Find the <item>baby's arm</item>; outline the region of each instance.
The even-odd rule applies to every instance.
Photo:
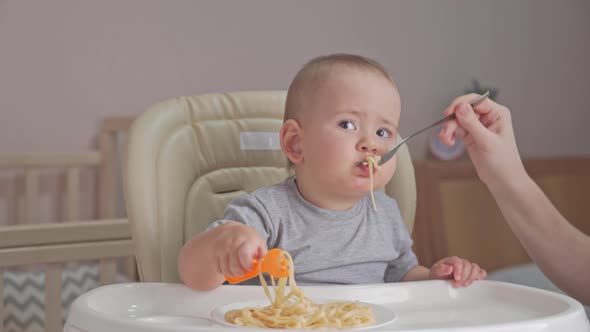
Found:
[[[475,281],[485,279],[487,275],[487,272],[476,264],[458,257],[447,257],[435,263],[431,269],[417,265],[412,268],[402,277],[401,281],[411,281],[435,279],[453,279],[455,287],[465,287],[470,285]]]
[[[266,254],[267,248],[265,241],[253,228],[237,222],[229,222],[218,226],[206,232],[197,235],[187,242],[180,251],[178,264],[180,277],[188,287],[198,290],[209,290],[220,286],[225,280],[224,275],[236,276],[241,275],[251,268],[251,263],[254,258],[261,258]]]
[[[429,280],[430,270],[430,269],[420,265],[416,265],[408,270],[408,272],[399,280],[402,281],[410,281]]]

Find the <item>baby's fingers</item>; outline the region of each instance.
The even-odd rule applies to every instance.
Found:
[[[467,261],[463,259],[461,261],[461,266],[459,276],[459,278],[455,278],[455,286],[458,287],[462,286],[466,286],[469,278],[472,272],[472,265]]]
[[[479,280],[481,280],[482,272],[483,271],[484,272],[476,263],[472,264],[472,268],[471,273],[465,283],[465,286],[467,286],[471,285],[474,281]]]
[[[487,278],[487,271],[483,269],[481,269],[480,274],[480,280],[483,280]]]
[[[434,277],[437,279],[447,279],[452,278],[453,271],[453,267],[452,265],[444,264],[438,264],[434,266],[433,265],[431,273],[432,273],[433,278]]]
[[[232,273],[229,266],[230,266],[229,259],[229,255],[220,255],[218,256],[217,257],[217,262],[220,273],[226,275],[232,275]]]
[[[233,254],[228,256],[229,257],[228,262],[228,266],[230,273],[231,276],[238,276],[243,275],[246,271],[242,266],[240,262],[240,259],[238,255]]]
[[[244,242],[238,249],[238,255],[240,267],[244,272],[252,269],[254,256],[258,254],[258,248],[257,244],[250,242]]]

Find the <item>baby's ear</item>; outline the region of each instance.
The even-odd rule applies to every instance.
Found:
[[[281,147],[283,151],[289,160],[294,164],[301,163],[303,159],[301,139],[303,133],[302,128],[296,120],[292,119],[287,119],[289,120],[285,121],[281,128],[280,135]]]

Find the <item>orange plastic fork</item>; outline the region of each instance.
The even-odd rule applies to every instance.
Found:
[[[225,275],[226,280],[233,284],[255,277],[261,272],[266,273],[276,278],[282,278],[290,276],[290,271],[288,262],[285,258],[281,249],[275,248],[268,251],[266,255],[262,258],[261,262],[255,259],[252,262],[252,269],[240,276],[234,277]],[[262,264],[260,269],[258,264]]]

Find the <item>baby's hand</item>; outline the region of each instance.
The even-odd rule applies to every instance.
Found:
[[[267,247],[265,242],[255,229],[245,225],[235,222],[218,226],[224,228],[222,232],[219,232],[218,237],[215,242],[215,253],[217,261],[218,271],[222,274],[230,276],[239,276],[244,274],[252,268],[252,260],[262,258],[267,252]]]
[[[487,276],[487,272],[476,264],[455,256],[445,258],[435,263],[430,270],[430,279],[454,279],[454,287],[465,287],[470,285],[477,280],[484,280]]]

